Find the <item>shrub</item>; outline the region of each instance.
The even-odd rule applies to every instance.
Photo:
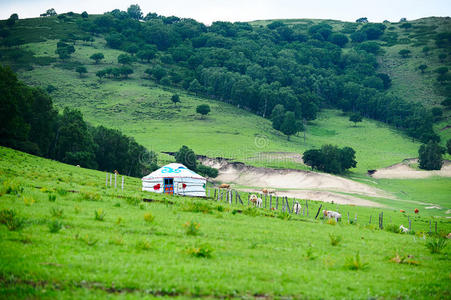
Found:
[[[67,195],[68,191],[66,190],[61,188],[57,188],[56,191],[60,196],[64,196]]]
[[[257,208],[253,207],[246,207],[248,208],[244,209],[242,213],[245,215],[251,216],[254,217],[260,214],[260,213]]]
[[[200,224],[196,222],[191,221],[190,223],[189,221],[184,224],[183,225],[184,228],[187,235],[191,235],[194,236],[199,234],[200,226]]]
[[[291,214],[285,211],[279,211],[277,214],[277,218],[284,220],[290,220],[292,216],[291,215]]]
[[[141,240],[136,243],[136,248],[139,250],[150,250],[152,247],[151,243],[147,240]]]
[[[102,208],[95,210],[95,220],[99,221],[103,221],[106,214],[106,212],[101,209]]]
[[[309,246],[306,250],[304,255],[307,260],[314,260],[318,257],[314,254],[313,248],[310,244]]]
[[[360,256],[358,250],[356,254],[357,255],[350,257],[347,258],[345,263],[345,267],[351,270],[358,270],[365,269],[368,265],[368,263],[365,263],[361,261]]]
[[[25,223],[25,219],[18,216],[14,210],[10,209],[5,209],[0,211],[0,224],[4,224],[10,232],[11,231],[16,231],[20,230],[24,227]]]
[[[51,209],[50,207],[50,212],[51,216],[58,218],[61,218],[63,215],[63,210],[62,208],[52,207]]]
[[[145,213],[144,216],[144,221],[147,223],[151,223],[153,222],[155,218],[154,215],[153,215],[149,212],[147,213]]]
[[[393,224],[390,224],[384,227],[386,228],[383,228],[387,231],[395,233],[401,233],[401,231],[397,225]]]
[[[191,247],[187,247],[185,250],[187,254],[194,257],[203,258],[211,258],[214,250],[208,245],[205,244],[203,245]]]
[[[333,234],[329,234],[330,242],[332,246],[336,246],[341,242],[342,238],[343,237]]]
[[[426,242],[426,246],[430,251],[433,254],[437,254],[441,252],[446,246],[447,240],[444,238],[431,238]]]
[[[54,194],[49,194],[48,196],[48,200],[51,202],[55,202],[56,200],[56,195]]]
[[[61,230],[63,226],[62,222],[61,222],[57,220],[54,220],[49,223],[48,224],[49,229],[50,233],[57,233]]]

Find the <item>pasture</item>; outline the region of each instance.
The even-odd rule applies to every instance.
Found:
[[[126,177],[124,191],[105,186],[105,173],[75,167],[40,158],[5,148],[0,148],[0,178],[1,182],[0,211],[14,209],[20,227],[10,231],[6,225],[0,225],[0,296],[7,298],[102,298],[106,297],[129,298],[164,296],[170,297],[239,298],[276,298],[281,297],[304,298],[392,298],[441,299],[449,297],[450,245],[437,254],[432,254],[425,244],[436,239],[427,235],[429,220],[437,221],[439,234],[448,234],[451,224],[442,217],[433,218],[407,211],[415,234],[400,234],[389,231],[403,223],[406,227],[407,217],[397,210],[323,204],[325,208],[358,215],[357,222],[348,223],[345,217],[337,224],[314,216],[320,203],[309,201],[309,216],[296,215],[203,199],[194,199],[140,192],[140,179]],[[377,214],[384,212],[384,231],[377,228]],[[142,198],[152,199],[152,202],[142,202]],[[370,214],[374,220],[368,224]]]

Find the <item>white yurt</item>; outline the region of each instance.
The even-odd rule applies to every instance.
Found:
[[[190,170],[182,164],[176,163],[171,163],[157,170],[142,178],[142,190],[158,193],[176,194],[179,195],[206,197],[206,180],[205,178]]]

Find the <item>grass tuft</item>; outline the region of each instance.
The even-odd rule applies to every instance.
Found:
[[[61,208],[56,207],[52,207],[51,209],[50,207],[50,213],[52,217],[58,218],[62,218],[63,216],[63,209]]]
[[[25,219],[17,215],[15,211],[11,209],[6,209],[1,211],[0,212],[0,224],[4,224],[6,226],[9,231],[18,231],[22,229],[25,225]]]
[[[192,246],[186,247],[185,252],[189,255],[193,257],[202,258],[211,258],[214,250],[208,245],[207,244],[203,244],[203,245],[196,246],[190,247]]]
[[[155,217],[152,213],[148,212],[149,213],[145,213],[144,216],[144,221],[147,223],[152,223],[154,221]]]
[[[360,258],[359,252],[358,250],[356,254],[357,255],[346,258],[345,267],[346,268],[350,270],[362,270],[367,268],[368,264],[369,263],[363,262],[362,262]]]
[[[343,237],[333,234],[329,234],[330,242],[332,246],[336,246],[341,242],[342,238]]]
[[[185,229],[186,236],[187,235],[195,236],[199,234],[200,230],[200,224],[196,222],[191,221],[189,221],[182,225]]]
[[[58,220],[54,220],[50,222],[49,221],[48,225],[50,233],[58,233],[63,227],[63,223]]]
[[[437,238],[430,238],[426,243],[426,247],[430,250],[431,254],[439,254],[447,245],[447,241],[445,238],[441,238],[439,237]]]
[[[94,211],[95,215],[95,220],[100,221],[104,221],[104,220],[106,213],[103,209],[100,208]]]
[[[136,244],[136,249],[141,250],[142,250],[146,251],[151,249],[152,247],[152,245],[150,241],[146,240],[139,240]]]

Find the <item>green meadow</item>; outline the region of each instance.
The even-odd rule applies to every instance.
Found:
[[[309,215],[293,215],[280,210],[258,209],[239,204],[230,204],[209,199],[196,199],[140,192],[140,179],[126,177],[124,191],[105,186],[105,173],[67,165],[0,147],[1,214],[0,237],[0,298],[128,298],[152,298],[158,296],[176,297],[229,298],[388,298],[442,299],[450,297],[449,290],[450,245],[433,254],[426,245],[438,240],[434,236],[436,221],[439,234],[447,234],[451,226],[445,218],[416,215],[410,210],[405,214],[393,209],[380,209],[322,203],[322,208],[339,210],[344,218],[337,224],[315,216],[320,204],[309,200]],[[412,220],[413,235],[392,232],[401,224],[408,227],[407,216]],[[378,228],[378,214],[384,212],[384,231]],[[14,210],[14,222],[7,222],[5,210]],[[432,236],[428,237],[429,221],[432,221]],[[153,202],[142,202],[143,197]],[[348,223],[347,212],[351,215]]]

